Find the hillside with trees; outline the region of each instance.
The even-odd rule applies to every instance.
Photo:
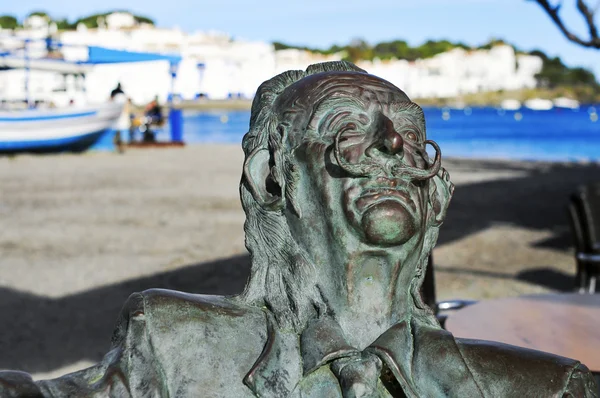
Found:
[[[28,14],[27,18],[31,16],[42,16],[47,18],[51,22],[56,23],[58,30],[75,30],[77,26],[81,23],[88,28],[98,28],[98,24],[102,19],[115,12],[121,12],[130,13],[129,11],[123,10],[114,10],[106,12],[94,14],[71,21],[65,18],[52,18],[47,12],[41,11],[35,11]],[[0,15],[0,27],[4,29],[15,29],[22,28],[23,24],[23,21],[19,21],[15,16],[9,15]],[[145,16],[138,15],[131,13],[136,21],[137,23],[155,25],[155,23],[152,19]]]
[[[467,50],[490,49],[492,46],[500,44],[508,44],[501,40],[494,39],[483,45],[476,47],[472,47],[460,42],[453,42],[446,40],[429,40],[419,46],[411,47],[405,40],[395,40],[386,42],[382,42],[372,45],[361,39],[355,39],[347,45],[342,46],[334,45],[326,49],[321,49],[290,45],[279,42],[274,42],[273,44],[276,50],[292,48],[300,49],[321,54],[327,54],[344,53],[344,59],[351,62],[356,62],[360,60],[366,60],[371,61],[376,58],[381,60],[398,59],[404,59],[410,61],[432,57],[438,54],[449,51],[455,48],[461,48]]]
[[[457,48],[468,50],[490,50],[493,46],[502,44],[511,46],[517,54],[527,54],[539,56],[543,61],[542,71],[536,77],[539,89],[523,92],[524,98],[539,96],[544,97],[550,97],[560,95],[575,97],[584,101],[600,100],[600,88],[593,73],[587,69],[579,67],[567,67],[559,57],[550,57],[540,50],[526,52],[519,49],[515,46],[500,39],[494,39],[482,45],[472,47],[460,42],[453,42],[446,40],[429,40],[418,46],[410,46],[405,40],[397,40],[382,42],[372,45],[361,39],[357,39],[346,45],[334,45],[326,49],[320,49],[290,45],[279,42],[272,43],[276,50],[294,48],[327,55],[340,53],[343,59],[351,62],[355,62],[363,60],[370,61],[377,59],[383,60],[402,59],[410,61],[429,58],[441,53]],[[483,102],[495,102],[496,98],[488,95]],[[508,93],[498,93],[498,98],[502,98]],[[516,92],[509,95],[521,97]]]
[[[9,15],[4,15],[0,16],[0,27],[4,29],[15,29],[19,27],[20,25],[18,20],[15,16]]]

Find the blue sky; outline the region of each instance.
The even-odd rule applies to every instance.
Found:
[[[525,50],[540,49],[550,55],[559,55],[568,65],[579,65],[592,69],[600,79],[600,50],[585,49],[567,41],[537,4],[526,0],[308,0],[295,1],[273,0],[101,0],[23,0],[19,1],[4,1],[0,9],[0,14],[13,14],[20,18],[35,10],[45,10],[55,17],[72,18],[113,9],[126,9],[153,18],[159,26],[168,27],[178,26],[186,31],[205,30],[217,30],[229,33],[235,37],[254,40],[281,41],[292,44],[325,47],[335,43],[344,44],[355,38],[362,38],[372,43],[385,40],[404,39],[414,46],[430,39],[447,39],[474,45],[482,44],[492,38],[502,38]],[[581,19],[574,9],[575,0],[564,0],[563,12],[566,19],[579,31],[584,31]]]

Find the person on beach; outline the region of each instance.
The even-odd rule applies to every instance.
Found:
[[[156,97],[146,106],[144,116],[145,114],[145,120],[143,125],[141,129],[143,134],[142,139],[145,142],[156,142],[156,137],[155,133],[152,129],[153,126],[160,126],[163,124],[164,120],[162,112],[162,108],[159,103],[158,96],[154,96]]]
[[[596,397],[596,384],[588,369],[576,360],[493,342],[457,338],[442,329],[433,311],[424,304],[420,291],[430,253],[434,246],[455,188],[442,164],[439,146],[427,138],[423,111],[401,89],[345,61],[312,65],[305,71],[287,71],[261,84],[253,101],[249,129],[241,144],[245,155],[239,192],[246,217],[244,229],[252,263],[249,280],[242,295],[230,297],[203,295],[156,289],[133,294],[125,303],[112,338],[112,349],[98,365],[53,380],[35,381],[26,373],[15,371],[0,372],[0,396],[85,397],[121,397],[402,398]],[[433,159],[426,153],[427,144],[435,149]]]
[[[128,112],[129,120],[129,143],[134,143],[135,141],[135,134],[137,126],[139,126],[139,122],[137,122],[137,119],[133,103],[131,98],[128,98],[126,104],[126,111]]]
[[[122,104],[122,110],[120,115],[113,128],[115,132],[114,140],[115,146],[120,154],[123,150],[123,145],[122,134],[126,131],[130,132],[131,128],[130,110],[131,100],[126,97],[125,93],[122,88],[120,81],[116,88],[111,91],[110,97],[110,101],[115,103]],[[116,145],[118,141],[120,145]]]
[[[125,94],[123,90],[120,82],[118,82],[117,86],[111,91],[110,95],[110,99],[113,100],[119,95],[123,95]]]
[[[159,103],[158,96],[154,96],[156,97],[146,106],[145,112],[145,116],[149,119],[148,123],[152,125],[159,125],[163,122],[163,118],[162,109]]]

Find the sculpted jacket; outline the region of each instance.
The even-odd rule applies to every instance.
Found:
[[[292,331],[278,329],[268,310],[242,305],[224,297],[195,295],[166,290],[154,289],[132,295],[124,306],[113,337],[112,348],[99,365],[52,380],[34,382],[27,373],[12,371],[0,372],[0,397],[260,397],[264,398],[383,397],[490,397],[597,397],[597,387],[588,369],[577,361],[549,354],[486,341],[456,339],[447,331],[403,321],[389,329],[362,352],[347,344],[336,321],[326,318],[313,321],[300,336]],[[356,358],[365,359],[358,372],[346,371],[345,363],[357,363]],[[372,373],[371,381],[361,380]]]

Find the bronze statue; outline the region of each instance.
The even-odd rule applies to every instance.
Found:
[[[596,385],[586,367],[577,361],[492,342],[456,339],[441,327],[432,311],[424,304],[419,292],[428,256],[435,243],[453,191],[447,172],[441,166],[441,152],[435,143],[426,139],[424,112],[397,87],[346,62],[335,62],[313,65],[305,71],[287,71],[262,84],[252,105],[250,128],[243,141],[245,160],[240,190],[245,216],[246,245],[252,257],[251,277],[242,295],[233,297],[206,296],[154,289],[132,295],[125,305],[112,340],[112,349],[99,365],[53,380],[34,382],[23,372],[0,372],[0,396],[101,397],[266,397],[596,397]],[[426,153],[426,144],[436,151],[432,160]]]

